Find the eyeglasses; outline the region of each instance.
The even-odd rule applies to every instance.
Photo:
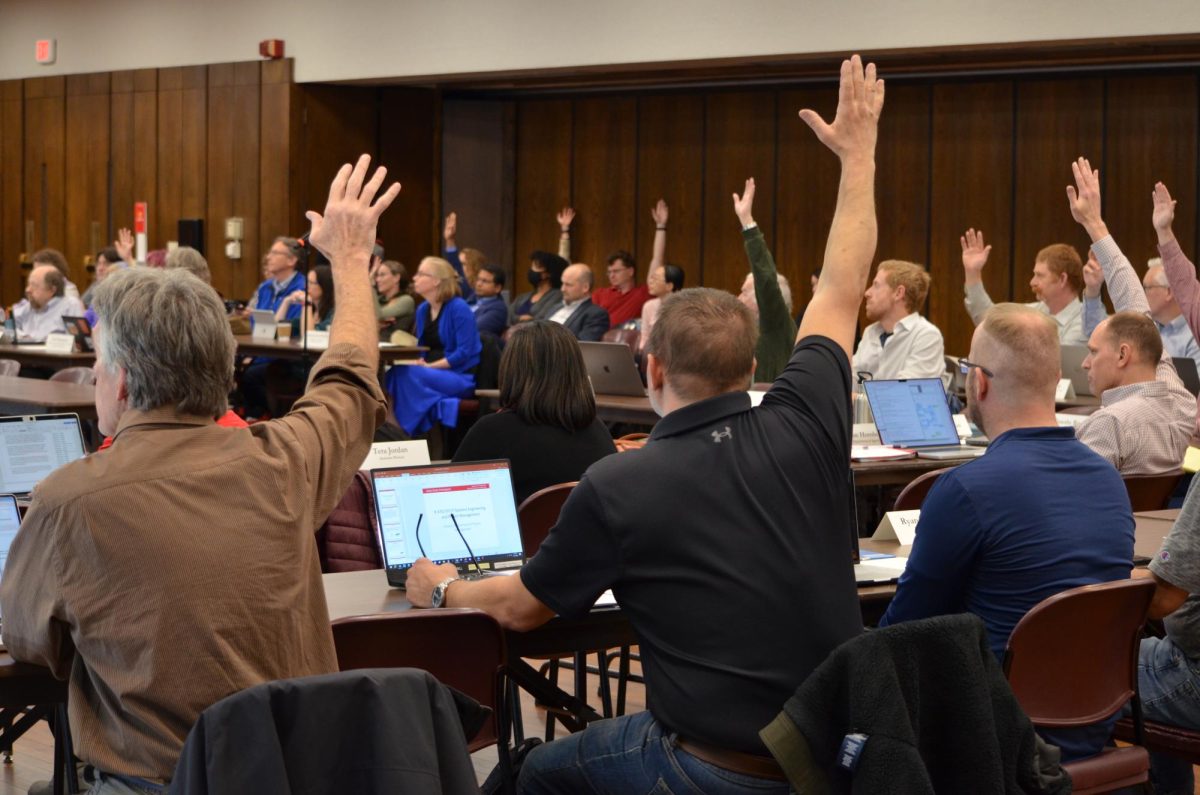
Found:
[[[995,378],[995,374],[991,370],[976,363],[971,362],[964,358],[959,360],[959,369],[963,375],[967,375],[972,368],[976,368],[983,372],[988,378]]]

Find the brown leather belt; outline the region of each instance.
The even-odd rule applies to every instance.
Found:
[[[725,770],[749,776],[778,781],[787,781],[786,776],[774,758],[733,750],[721,748],[697,741],[676,736],[674,745],[678,748],[701,760]]]

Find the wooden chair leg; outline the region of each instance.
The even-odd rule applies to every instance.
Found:
[[[554,739],[555,729],[555,716],[551,708],[547,706],[545,734],[544,737],[545,742],[549,742]],[[550,659],[547,669],[547,676],[551,683],[557,685],[559,670],[558,659]]]

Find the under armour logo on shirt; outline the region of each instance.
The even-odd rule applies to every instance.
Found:
[[[723,439],[732,439],[731,429],[726,425],[723,431],[712,431],[711,433],[714,443],[720,444]]]

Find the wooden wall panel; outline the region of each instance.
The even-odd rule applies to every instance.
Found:
[[[639,238],[653,235],[653,224],[648,217],[648,208],[636,207],[637,129],[638,118],[636,99],[623,97],[578,99],[574,104],[574,131],[572,147],[572,201],[577,213],[572,240],[572,261],[591,265],[597,286],[607,285],[606,260],[615,250],[634,251]],[[648,260],[636,260],[639,284],[645,280]]]
[[[0,302],[7,306],[18,300],[22,292],[23,275],[19,265],[22,254],[26,255],[23,226],[23,81],[0,81]]]
[[[177,221],[183,218],[203,218],[206,212],[207,103],[207,66],[159,69],[158,104],[158,185],[157,208],[150,207],[150,217],[156,219],[156,229],[150,229],[151,248],[165,247],[168,241],[177,240]]]
[[[154,68],[134,71],[113,72],[111,83],[111,114],[110,156],[112,177],[111,215],[114,235],[119,228],[132,228],[134,202],[147,201],[152,213],[157,201],[157,97],[158,75]]]
[[[390,258],[398,258],[414,271],[424,256],[440,256],[442,251],[442,224],[437,179],[439,157],[438,134],[439,97],[431,89],[383,89],[380,95],[379,150],[377,161],[388,168],[388,184],[398,180],[403,188],[395,206],[381,217],[378,233]]]
[[[1070,163],[1080,155],[1088,156],[1093,165],[1103,169],[1103,80],[1096,78],[1075,80],[1031,80],[1018,83],[1016,99],[1015,205],[1013,231],[1013,296],[1017,301],[1034,301],[1035,297],[1029,283],[1037,252],[1051,243],[1066,243],[1075,247],[1085,261],[1090,240],[1070,214],[1065,189],[1073,181]]]
[[[527,100],[517,102],[516,171],[515,222],[513,265],[516,275],[511,287],[514,296],[530,289],[525,276],[528,266],[528,254],[535,249],[556,252],[559,235],[555,217],[558,210],[572,201],[571,179],[572,103],[567,100]]]
[[[740,228],[732,209],[731,194],[742,190],[747,177],[756,179],[756,220],[763,224],[768,245],[773,244],[775,235],[774,213],[776,182],[776,96],[774,92],[757,91],[740,93],[718,93],[707,96],[706,111],[704,253],[699,282],[706,286],[738,292],[748,270]]]
[[[813,109],[829,122],[833,119],[837,101],[837,87],[831,84],[781,92],[778,104],[778,127],[779,133],[777,202],[775,208],[759,199],[755,203],[756,219],[766,232],[774,226],[775,243],[774,252],[778,268],[791,282],[795,309],[805,305],[812,297],[811,276],[823,263],[829,228],[835,206],[840,173],[838,158],[820,142],[798,115],[800,109]]]
[[[974,327],[963,306],[963,278],[960,237],[969,226],[983,230],[992,249],[990,261],[984,272],[984,283],[995,302],[1009,300],[1013,189],[1013,86],[1010,81],[936,84],[932,90],[932,128],[930,228],[930,268],[932,279],[929,319],[943,331],[947,354],[966,355]]]
[[[60,249],[65,245],[65,77],[47,77],[24,80],[25,103],[24,192],[24,221],[33,223],[33,248],[48,247]],[[81,276],[77,265],[72,271],[73,277]]]
[[[82,291],[94,278],[88,271],[96,252],[113,239],[109,221],[110,112],[111,107],[110,76],[107,72],[90,75],[68,76],[66,87],[65,132],[65,173],[71,176],[66,188],[66,222],[64,252],[75,275],[74,279]]]
[[[275,237],[282,235],[300,235],[309,228],[303,213],[308,209],[323,210],[333,172],[328,175],[318,204],[308,204],[308,197],[303,192],[307,186],[300,176],[307,163],[300,144],[302,111],[296,88],[292,82],[292,60],[286,59],[261,63],[258,251],[243,250],[243,258],[235,280],[241,295],[249,296],[261,278],[259,262]],[[352,135],[358,128],[358,124],[347,125],[346,135]],[[361,124],[373,124],[373,117],[362,120]]]
[[[460,246],[478,249],[492,262],[508,269],[508,285],[512,282],[513,177],[512,166],[514,103],[506,101],[473,101],[447,100],[442,103],[443,124],[441,168],[442,204],[438,215],[443,216],[454,210],[458,217],[458,242]]]
[[[929,248],[930,172],[931,145],[930,132],[931,88],[927,85],[898,85],[888,87],[879,132],[877,147],[877,182],[876,201],[879,232],[876,262],[886,259],[908,260],[928,266]]]
[[[681,267],[685,273],[685,286],[698,286],[700,271],[705,187],[704,172],[704,98],[695,94],[671,94],[658,96],[645,96],[638,99],[637,173],[635,210],[639,227],[648,230],[637,235],[635,253],[644,277],[652,255],[653,235],[649,210],[662,197],[670,207],[666,260]]]
[[[1105,125],[1106,137],[1104,166],[1101,170],[1104,217],[1111,233],[1140,273],[1144,273],[1146,259],[1157,256],[1157,238],[1151,223],[1151,191],[1158,180],[1167,185],[1178,205],[1174,226],[1176,236],[1189,256],[1195,257],[1197,204],[1196,181],[1197,157],[1197,78],[1195,74],[1158,76],[1116,77],[1108,79]]]
[[[248,295],[258,277],[259,231],[256,221],[259,213],[259,149],[260,64],[246,63],[213,65],[208,68],[207,158],[207,197],[205,239],[205,252],[212,274],[214,287],[223,295],[233,298]],[[242,259],[232,260],[225,255],[224,220],[231,217],[243,218]]]

